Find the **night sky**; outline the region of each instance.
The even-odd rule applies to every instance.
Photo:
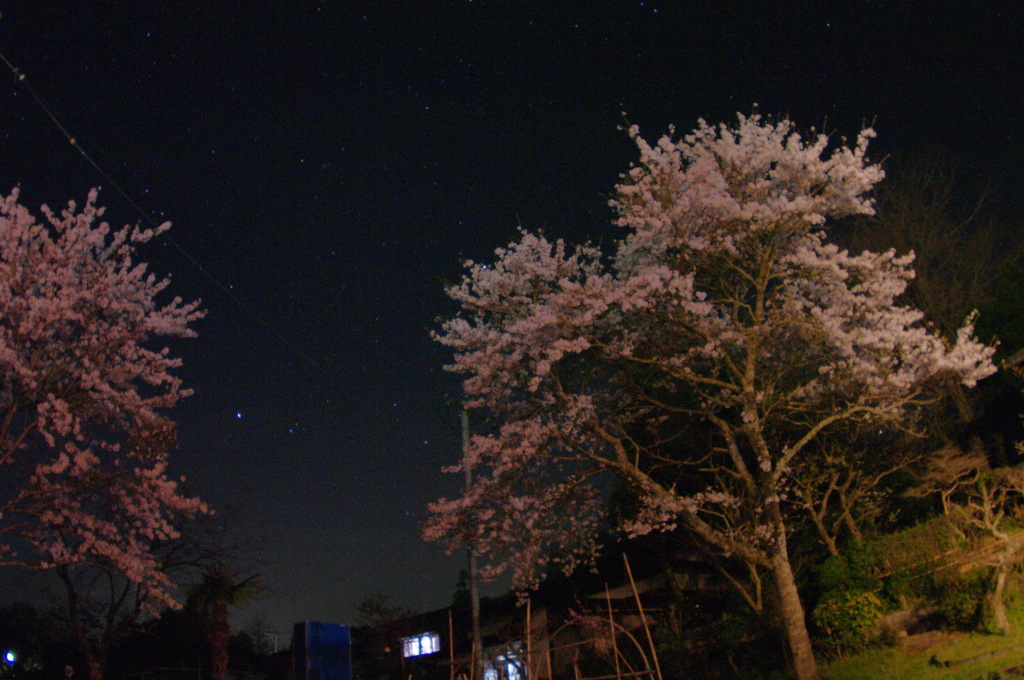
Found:
[[[202,299],[209,316],[196,326],[201,337],[174,346],[186,363],[181,375],[196,392],[175,411],[181,434],[176,463],[194,491],[214,504],[236,534],[253,536],[270,593],[250,609],[283,630],[303,618],[351,623],[355,603],[379,589],[405,608],[430,609],[449,603],[463,561],[418,538],[429,500],[458,491],[458,478],[439,471],[459,457],[458,380],[443,371],[447,353],[428,338],[438,316],[451,312],[442,286],[460,276],[462,259],[484,259],[522,225],[574,240],[611,235],[607,195],[636,153],[619,126],[635,122],[650,139],[673,123],[686,132],[701,117],[717,122],[754,109],[852,138],[866,121],[878,130],[873,158],[934,147],[959,158],[965,182],[992,180],[1007,214],[1020,218],[1024,167],[1024,4],[1017,2],[660,2],[459,0],[114,2],[0,2],[0,51],[27,79],[0,72],[0,192],[20,184],[23,204],[59,206],[98,185],[111,222],[170,219],[170,237],[142,251],[159,272],[172,272],[174,294]],[[30,86],[101,170],[72,146],[24,85]]]

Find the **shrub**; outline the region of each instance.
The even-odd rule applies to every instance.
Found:
[[[892,574],[883,580],[882,592],[888,600],[899,607],[905,607],[910,603],[928,596],[928,583],[924,580],[919,578],[915,579],[913,574],[907,570],[901,570]]]
[[[818,585],[823,592],[856,590],[861,591],[873,590],[881,586],[876,575],[879,570],[880,558],[872,543],[861,543],[849,545],[843,554],[830,557],[818,568]]]
[[[870,541],[873,551],[878,557],[878,566],[888,571],[898,571],[910,569],[930,562],[958,546],[958,537],[945,517],[939,516],[897,532],[880,536]]]
[[[953,627],[965,629],[977,629],[985,619],[985,610],[988,601],[989,583],[989,575],[982,568],[964,575],[958,574],[935,583],[936,591],[936,604],[947,624]]]
[[[812,621],[824,641],[826,649],[830,648],[840,653],[861,651],[877,639],[877,624],[884,611],[883,603],[875,593],[867,591],[830,591],[823,596],[812,613]]]

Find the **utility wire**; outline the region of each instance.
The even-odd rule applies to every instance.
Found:
[[[121,187],[86,151],[55,115],[27,80],[25,74],[8,60],[4,54],[0,51],[0,60],[11,72],[20,86],[25,89],[40,108],[68,141],[105,181],[110,186],[137,212],[148,225],[157,226],[155,220],[135,201]],[[254,312],[251,307],[228,286],[223,283],[165,232],[160,235],[164,239],[201,274],[218,288],[240,309],[256,323],[264,328],[280,342],[316,368],[335,368],[325,361],[314,359]]]

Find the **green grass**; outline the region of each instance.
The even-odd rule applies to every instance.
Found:
[[[1024,612],[1017,611],[1011,617],[1015,632],[1007,636],[982,632],[963,635],[913,654],[902,651],[899,647],[874,650],[834,662],[822,668],[822,676],[831,680],[971,680],[1002,669],[1024,663]],[[958,662],[970,659],[974,660],[947,666],[933,664],[932,658],[939,662]]]

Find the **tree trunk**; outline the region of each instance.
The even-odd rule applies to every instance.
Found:
[[[228,608],[226,603],[217,601],[214,605],[210,623],[211,665],[211,680],[227,680],[229,653],[230,630],[228,622]]]
[[[862,542],[862,535],[851,513],[851,508],[852,504],[847,497],[845,491],[840,490],[839,495],[842,512],[842,520],[854,541],[858,543]]]
[[[77,648],[79,652],[85,659],[89,680],[104,680],[104,664],[97,655],[86,633],[76,618],[72,623],[72,627],[75,635]]]
[[[78,616],[79,597],[66,566],[59,566],[57,572],[59,577],[65,585],[67,596],[67,608],[70,626],[74,635],[78,651],[85,659],[90,680],[103,680],[106,655],[98,656],[89,637]]]
[[[1008,618],[1004,598],[1004,593],[1007,576],[1009,569],[1010,563],[1009,559],[1004,558],[996,568],[996,582],[990,600],[994,618],[998,629],[1001,634],[1006,635],[1012,633],[1012,626]]]
[[[781,611],[792,656],[794,669],[799,680],[819,680],[819,674],[806,624],[804,612],[790,564],[783,527],[779,527],[778,547],[771,558],[772,575],[777,588]]]

